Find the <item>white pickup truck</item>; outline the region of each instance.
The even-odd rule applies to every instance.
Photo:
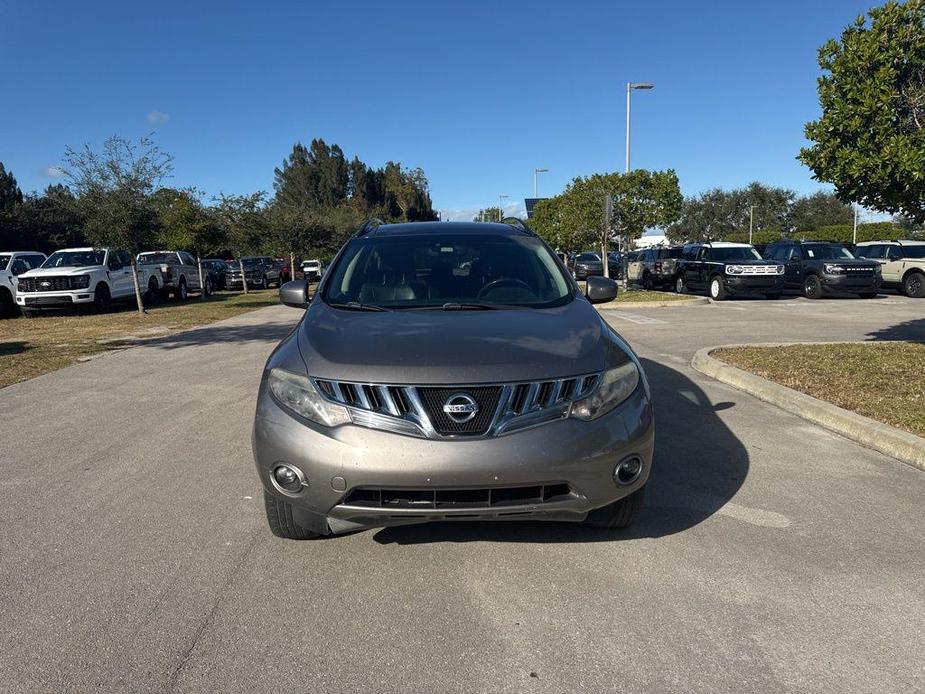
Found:
[[[169,295],[181,301],[187,299],[189,291],[201,291],[199,268],[197,261],[190,253],[183,251],[153,251],[141,253],[137,257],[137,264],[139,268],[144,268],[155,273],[155,277],[159,282],[158,291],[165,296]],[[215,289],[211,279],[207,277],[205,283],[205,295],[210,295]],[[150,293],[154,286],[140,285]]]
[[[98,311],[105,311],[113,301],[134,299],[134,286],[131,268],[131,256],[127,251],[107,248],[72,248],[55,251],[39,268],[28,271],[18,276],[16,303],[25,316],[30,316],[41,310],[75,307],[92,307]],[[144,293],[149,287],[151,280],[158,281],[155,269],[139,266],[139,286]]]
[[[18,277],[31,269],[40,267],[46,260],[45,254],[34,251],[13,251],[9,252],[0,252],[0,318],[14,314]]]

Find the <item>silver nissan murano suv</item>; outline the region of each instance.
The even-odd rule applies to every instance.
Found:
[[[637,356],[591,305],[616,298],[616,283],[602,277],[589,277],[585,295],[550,248],[518,219],[499,223],[382,223],[366,222],[340,251],[310,301],[305,281],[289,282],[280,289],[282,303],[305,309],[300,322],[269,356],[260,385],[251,443],[271,531],[280,538],[303,539],[373,527],[448,520],[543,520],[584,522],[609,528],[628,527],[640,510],[653,456],[654,424],[649,387]]]

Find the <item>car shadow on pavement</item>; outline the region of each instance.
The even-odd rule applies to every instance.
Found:
[[[914,319],[868,333],[869,338],[874,341],[898,341],[925,342],[925,319]]]
[[[735,404],[727,402],[712,403],[703,391],[684,374],[661,363],[643,359],[643,365],[651,385],[656,414],[656,445],[653,466],[646,493],[646,505],[634,525],[625,530],[609,530],[571,523],[513,521],[493,522],[440,522],[384,528],[375,532],[374,539],[380,543],[410,544],[479,541],[548,543],[569,542],[596,542],[667,536],[686,530],[704,521],[725,505],[741,487],[749,471],[749,455],[744,445],[717,415],[718,411],[730,409]]]

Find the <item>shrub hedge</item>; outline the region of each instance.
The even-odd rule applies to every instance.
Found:
[[[909,232],[890,222],[859,223],[857,233],[857,242],[890,239],[914,239],[922,238],[922,232]],[[850,244],[853,240],[853,224],[825,226],[815,230],[793,232],[789,237],[807,240],[827,240]],[[757,231],[753,235],[753,244],[768,244],[778,240],[786,235],[780,230]],[[748,243],[748,231],[726,234],[723,240],[731,242]]]

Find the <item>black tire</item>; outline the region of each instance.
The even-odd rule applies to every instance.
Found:
[[[708,291],[711,299],[715,301],[724,301],[727,297],[727,292],[722,277],[719,275],[715,275],[710,278],[708,286]]]
[[[266,275],[265,274],[262,278],[261,287],[265,289],[270,287],[269,286],[268,279]]]
[[[685,283],[682,275],[677,275],[675,282],[675,292],[682,295],[688,293],[688,289]]]
[[[916,298],[921,298],[925,297],[925,274],[914,271],[907,274],[903,281],[903,292],[907,297]]]
[[[15,313],[16,306],[11,292],[5,288],[0,288],[0,317],[12,317]]]
[[[205,282],[204,293],[206,297],[210,296],[214,293],[215,289],[211,278],[206,278]]]
[[[810,274],[805,277],[803,284],[803,295],[808,299],[816,300],[822,298],[823,293],[821,283],[818,276]]]
[[[177,289],[175,293],[175,296],[178,301],[186,301],[188,298],[188,289],[185,277],[180,277]]]
[[[156,278],[150,277],[148,284],[147,289],[143,296],[143,304],[147,307],[157,305],[161,298],[161,291],[158,285]]]
[[[773,292],[769,293],[766,293],[765,295],[767,299],[772,300],[778,300],[782,298],[782,292]]]
[[[860,298],[865,299],[874,299],[879,294],[876,292],[864,292],[859,294]]]
[[[613,529],[623,529],[628,527],[634,522],[644,505],[644,499],[646,486],[642,485],[638,490],[618,501],[590,512],[586,518],[584,523],[598,527]]]
[[[268,524],[273,535],[284,539],[301,540],[315,539],[322,536],[315,532],[299,526],[293,521],[292,505],[264,490],[265,508]]]
[[[101,282],[95,287],[93,306],[94,312],[99,313],[104,313],[110,309],[111,305],[111,294],[107,284]]]
[[[655,289],[655,287],[650,274],[646,273],[643,277],[642,283],[643,289],[647,291],[651,291]]]

